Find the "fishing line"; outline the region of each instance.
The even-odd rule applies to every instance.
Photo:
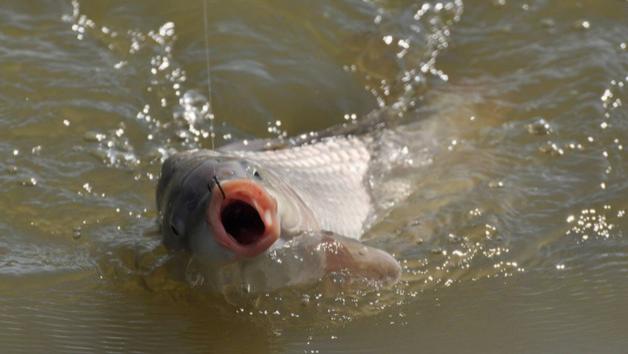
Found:
[[[217,177],[217,176],[214,175],[213,178],[223,197],[223,199],[226,199],[226,196],[224,190],[223,190]],[[211,192],[211,184],[209,188]]]
[[[210,123],[209,127],[210,131],[211,149],[213,150],[215,147],[215,141],[214,120],[213,107],[211,89],[210,59],[209,41],[208,32],[208,9],[207,0],[203,0],[203,13],[204,33],[205,55],[206,59],[207,81],[207,86],[208,94],[207,99],[209,108],[208,109],[208,116]]]

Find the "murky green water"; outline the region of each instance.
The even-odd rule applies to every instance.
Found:
[[[3,1],[0,7],[0,184],[2,188],[0,226],[0,352],[374,352],[486,352],[619,353],[628,349],[628,216],[627,158],[628,118],[628,2],[619,0],[414,2],[410,1],[207,1],[214,122],[207,119],[207,76],[201,1]],[[401,172],[389,182],[408,197],[395,203],[391,213],[366,236],[370,242],[395,254],[404,265],[403,284],[374,294],[328,296],[320,289],[293,289],[236,305],[197,289],[161,246],[155,230],[154,189],[161,159],[175,150],[210,146],[212,128],[218,145],[238,139],[302,134],[384,111],[408,129],[409,158],[399,149],[398,161],[414,166],[411,175]]]

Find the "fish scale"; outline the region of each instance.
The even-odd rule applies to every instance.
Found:
[[[312,211],[322,229],[334,232],[355,239],[360,238],[373,211],[373,203],[366,184],[366,176],[368,172],[371,155],[369,147],[370,138],[364,137],[343,136],[324,139],[315,143],[276,150],[256,151],[237,151],[231,153],[255,162],[267,170],[272,170],[294,189],[304,202]]]

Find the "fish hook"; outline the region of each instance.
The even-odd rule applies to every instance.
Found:
[[[226,199],[226,196],[224,190],[223,190],[217,177],[217,176],[214,175],[212,179],[218,187],[223,197],[223,199]],[[211,184],[208,186],[210,190],[211,192]]]

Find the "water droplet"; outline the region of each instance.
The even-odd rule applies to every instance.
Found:
[[[550,124],[543,118],[537,118],[534,122],[527,125],[527,129],[530,134],[537,135],[548,135],[552,133],[552,130]]]
[[[30,177],[30,178],[23,180],[19,183],[23,186],[29,187],[33,187],[37,185],[38,183],[37,179],[33,177]]]
[[[301,305],[305,306],[309,305],[310,301],[310,296],[306,294],[304,294],[301,299]]]
[[[82,230],[80,226],[78,226],[73,228],[72,238],[76,240],[80,239],[82,234],[81,235]]]
[[[90,142],[101,142],[106,139],[106,135],[104,134],[93,131],[89,131],[84,134],[84,140]]]
[[[504,183],[501,181],[490,181],[488,185],[490,189],[491,188],[502,188],[504,187]]]
[[[550,18],[546,18],[541,20],[541,24],[545,27],[550,28],[555,27],[555,21],[552,19]]]

